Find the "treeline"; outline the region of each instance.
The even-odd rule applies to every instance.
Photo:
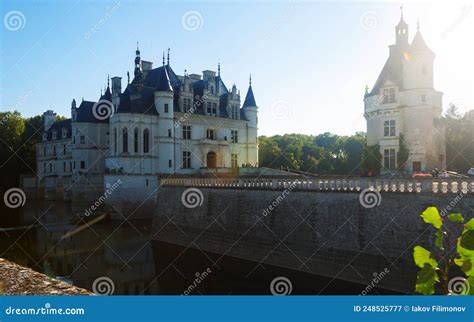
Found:
[[[276,135],[271,137],[263,136],[259,137],[259,165],[263,167],[276,168],[274,169],[287,168],[307,172],[321,174],[336,174],[361,175],[361,164],[366,138],[364,133],[357,133],[351,136],[341,136],[329,133],[325,133],[315,136],[311,135],[295,134]]]
[[[357,133],[351,136],[341,136],[329,133],[325,133],[315,136],[311,135],[293,134],[279,135],[268,137],[263,135],[259,139],[259,162],[260,166],[278,169],[285,168],[320,174],[336,175],[366,175],[370,170],[377,174],[382,166],[382,159],[378,146],[370,147],[365,146],[365,133]],[[451,104],[442,119],[446,127],[446,154],[448,170],[466,174],[469,168],[474,167],[474,109],[462,115],[455,105]],[[401,147],[397,158],[399,162],[398,167],[402,169],[408,156],[408,148],[404,144],[403,136],[401,136]]]

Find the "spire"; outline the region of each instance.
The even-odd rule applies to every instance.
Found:
[[[164,67],[165,63],[165,53],[163,50],[162,60],[162,64]]]
[[[407,47],[409,46],[408,37],[409,25],[404,21],[403,16],[403,6],[400,7],[401,13],[400,20],[396,27],[395,26],[396,36],[396,44],[399,48],[403,50]]]
[[[130,74],[128,70],[127,72],[127,84],[131,83],[130,82]]]
[[[220,73],[221,67],[220,66],[220,62],[218,62],[218,75],[220,78]]]
[[[107,80],[107,88],[111,87],[110,86],[110,77],[108,73]]]
[[[366,83],[365,90],[365,95],[368,95],[369,93],[369,88],[367,84]]]
[[[140,64],[141,60],[139,47],[138,46],[138,41],[137,43],[136,55],[135,60],[135,68],[134,72],[135,78],[140,72]]]
[[[170,63],[170,48],[168,48],[167,53],[167,65],[171,64]]]
[[[255,107],[257,106],[253,92],[251,75],[250,73],[249,80],[249,87],[244,101],[243,108],[248,107]]]
[[[417,18],[417,31],[421,30],[420,29],[420,25],[419,18]]]

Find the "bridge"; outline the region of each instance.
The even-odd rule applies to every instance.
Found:
[[[256,267],[261,263],[336,279],[367,285],[373,284],[376,277],[377,287],[398,292],[413,293],[417,270],[411,257],[414,245],[420,245],[433,250],[434,240],[432,228],[423,222],[420,215],[428,206],[435,206],[444,214],[460,212],[470,219],[474,214],[474,178],[464,179],[444,179],[318,178],[286,177],[269,177],[200,178],[180,177],[161,178],[157,194],[154,216],[154,240],[197,249],[219,255],[214,265],[225,255],[254,262]]]

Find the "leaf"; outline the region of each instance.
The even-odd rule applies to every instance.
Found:
[[[468,230],[464,232],[463,232],[460,238],[460,246],[467,250],[472,251],[474,250],[474,230]]]
[[[462,271],[469,277],[473,276],[474,278],[474,267],[473,267],[471,258],[465,257],[460,257],[462,258],[458,258],[454,259],[454,263],[461,268]]]
[[[442,230],[437,230],[435,235],[436,239],[435,240],[435,244],[440,250],[444,250],[443,243],[443,239],[444,235]]]
[[[461,246],[461,237],[459,237],[457,243],[457,250],[458,254],[462,257],[469,258],[474,258],[474,252],[473,250],[469,250]]]
[[[468,230],[474,230],[474,218],[470,219],[467,223],[466,222],[464,226],[464,230],[463,232],[467,231]]]
[[[464,221],[464,216],[463,218],[462,214],[458,213],[454,214],[455,213],[448,215],[448,219],[452,222],[457,223],[463,223]]]
[[[467,280],[468,280],[469,284],[469,291],[467,295],[474,295],[474,276],[469,276]]]
[[[427,264],[434,268],[438,268],[438,264],[437,262],[432,256],[431,252],[424,248],[420,246],[416,246],[415,245],[413,254],[415,263],[418,267],[423,268]]]
[[[439,281],[439,277],[436,272],[435,268],[430,265],[427,262],[419,272],[418,271],[415,291],[424,295],[431,295],[435,293],[434,287],[435,283]]]
[[[442,220],[436,207],[428,207],[422,214],[421,216],[426,223],[431,224],[436,228],[439,229],[442,227]]]

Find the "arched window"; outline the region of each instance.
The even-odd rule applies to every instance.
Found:
[[[128,132],[127,128],[123,128],[122,135],[122,152],[126,153],[127,151],[128,153]]]
[[[118,141],[117,128],[114,128],[114,153],[117,154]]]
[[[135,128],[134,133],[134,153],[138,153],[138,146],[139,136],[139,132],[138,128]]]
[[[149,130],[147,129],[145,129],[143,133],[143,152],[145,153],[149,153]]]

